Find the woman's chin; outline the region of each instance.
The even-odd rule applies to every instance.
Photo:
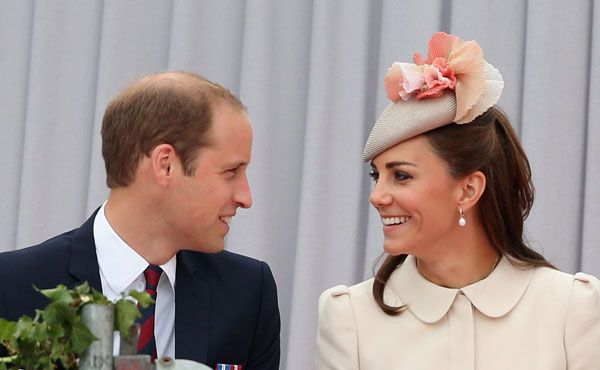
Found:
[[[389,240],[385,240],[384,243],[384,250],[387,254],[391,256],[395,256],[403,254],[410,254],[409,248],[403,243],[396,241]]]

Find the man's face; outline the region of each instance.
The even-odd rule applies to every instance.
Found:
[[[194,176],[185,176],[179,168],[171,199],[172,203],[173,225],[178,234],[176,237],[182,242],[181,249],[186,249],[207,252],[220,252],[224,247],[224,238],[230,228],[229,223],[239,207],[248,208],[253,204],[246,171],[251,158],[252,144],[252,128],[246,113],[232,108],[226,104],[220,104],[214,107],[212,126],[210,130],[211,145],[200,149],[195,165]]]

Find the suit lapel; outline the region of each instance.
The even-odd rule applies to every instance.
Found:
[[[175,332],[176,338],[175,343],[175,350],[176,358],[183,359],[189,359],[203,363],[207,361],[209,325],[209,291],[207,282],[202,279],[201,272],[197,270],[193,260],[193,255],[185,252],[180,252],[177,259],[176,288],[176,299]]]
[[[102,291],[99,269],[96,253],[93,231],[93,226],[95,217],[98,210],[96,210],[81,227],[77,229],[73,237],[71,248],[71,256],[69,268],[69,272],[73,275],[78,284],[86,280],[92,288]]]

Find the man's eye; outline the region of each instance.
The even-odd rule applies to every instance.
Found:
[[[225,171],[225,174],[230,177],[234,177],[237,173],[239,169],[239,167],[235,167],[237,168],[230,169]]]
[[[397,181],[404,181],[412,178],[413,177],[403,172],[398,171],[396,172],[395,172],[394,176]]]
[[[375,183],[379,178],[379,173],[375,171],[371,171],[369,174],[369,175]]]

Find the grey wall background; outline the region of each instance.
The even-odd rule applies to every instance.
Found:
[[[591,0],[452,0],[268,0],[228,1],[107,0],[67,1],[0,0],[0,147],[2,151],[2,174],[0,178],[0,250],[11,250],[36,243],[78,225],[107,197],[100,148],[99,126],[106,103],[125,85],[145,73],[168,69],[196,71],[238,93],[247,106],[255,128],[254,159],[249,171],[255,206],[236,218],[227,248],[265,260],[272,266],[278,283],[283,324],[283,369],[312,369],[317,297],[322,290],[337,283],[353,284],[372,275],[372,264],[381,251],[381,225],[368,203],[369,181],[359,155],[371,124],[386,103],[382,80],[393,60],[409,61],[416,50],[426,54],[428,39],[434,31],[443,30],[480,43],[488,60],[503,73],[506,87],[499,104],[508,112],[531,159],[538,198],[526,228],[533,245],[564,271],[582,270],[600,276],[600,4]]]

